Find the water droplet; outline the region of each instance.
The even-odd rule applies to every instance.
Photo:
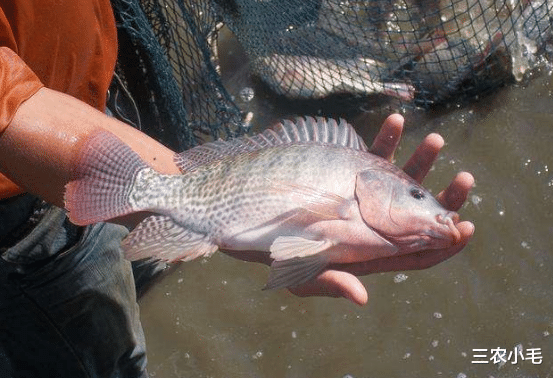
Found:
[[[297,332],[296,331],[292,331],[291,335],[293,339],[296,339],[297,337]]]
[[[472,195],[471,197],[471,201],[474,205],[478,207],[481,202],[482,202],[482,198],[480,196],[476,195]]]
[[[532,161],[531,159],[527,159],[524,163],[524,166],[527,167],[528,167],[528,166]]]
[[[440,319],[442,318],[442,314],[439,312],[434,312],[433,314],[434,318]]]
[[[467,375],[465,373],[461,372],[457,375],[457,378],[467,378]]]
[[[396,283],[400,283],[406,280],[407,280],[408,276],[406,274],[400,273],[394,277],[394,282]]]
[[[253,88],[249,87],[245,87],[240,90],[239,95],[243,102],[250,102],[254,97],[255,94]]]

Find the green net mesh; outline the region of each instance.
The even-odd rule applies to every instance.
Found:
[[[232,137],[243,133],[245,129],[241,113],[221,82],[216,59],[216,37],[219,26],[213,7],[204,2],[193,4],[181,1],[161,0],[142,1],[134,0],[112,0],[118,26],[118,35],[120,48],[117,71],[128,90],[133,96],[142,118],[141,124],[145,132],[173,148],[180,150],[193,146],[204,138]]]
[[[552,21],[550,0],[380,0],[358,1],[316,0],[216,0],[197,2],[193,0],[112,0],[119,26],[121,77],[136,98],[139,108],[146,113],[148,132],[176,149],[190,147],[206,137],[227,137],[242,134],[248,127],[246,117],[223,84],[218,66],[217,41],[218,31],[223,24],[230,29],[246,52],[250,74],[279,98],[295,101],[374,101],[406,106],[427,108],[448,102],[475,98],[507,83],[522,79],[549,51]]]

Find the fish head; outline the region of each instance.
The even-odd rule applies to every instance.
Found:
[[[363,220],[369,227],[381,236],[399,248],[398,253],[404,254],[429,249],[437,249],[446,248],[458,243],[461,237],[460,233],[456,226],[459,220],[458,213],[444,209],[431,193],[397,167],[391,165],[387,167],[362,171],[357,176],[355,194]]]

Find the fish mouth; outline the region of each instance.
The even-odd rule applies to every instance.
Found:
[[[400,247],[404,253],[408,253],[428,248],[434,249],[447,248],[453,245],[458,244],[461,240],[461,234],[456,225],[460,220],[459,215],[452,211],[445,214],[440,214],[435,217],[437,224],[422,231],[409,235],[391,235],[372,229],[376,232],[383,238],[393,244]]]
[[[448,212],[445,216],[440,214],[436,216],[436,220],[439,224],[443,225],[448,228],[450,232],[453,239],[453,244],[459,243],[461,239],[461,234],[455,224],[459,222],[459,215],[455,212]]]

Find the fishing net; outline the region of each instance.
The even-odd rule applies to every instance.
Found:
[[[116,114],[177,151],[191,147],[207,138],[227,138],[242,134],[247,128],[240,110],[222,84],[218,70],[216,36],[221,24],[209,2],[190,3],[179,0],[111,0],[118,28],[119,50],[115,87],[110,89],[110,97],[118,96],[124,99],[116,103]],[[139,116],[133,115],[133,109],[139,109]]]
[[[393,97],[425,107],[449,100],[455,96],[473,96],[515,78],[520,80],[525,71],[535,63],[538,50],[544,47],[551,36],[550,3],[545,0],[375,0],[369,1],[297,0],[217,0],[219,12],[247,51],[252,70],[278,94],[291,98],[321,98],[340,93],[362,96],[379,95]]]
[[[201,136],[224,137],[237,135],[247,130],[247,119],[223,84],[218,66],[217,41],[218,31],[223,24],[230,29],[246,52],[248,72],[277,97],[299,102],[335,99],[339,101],[389,101],[398,105],[427,108],[459,99],[471,99],[509,82],[519,80],[549,52],[552,22],[550,0],[379,0],[357,1],[317,0],[173,0],[112,0],[119,25],[121,46],[120,68],[122,80],[135,96],[140,109],[147,109],[155,130],[148,130],[167,143],[183,148],[196,144]]]

